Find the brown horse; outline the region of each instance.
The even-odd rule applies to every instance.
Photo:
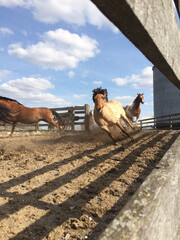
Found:
[[[113,126],[114,125],[118,126],[122,131],[124,133],[130,138],[132,139],[132,138],[124,128],[120,120],[121,119],[125,121],[133,130],[134,128],[132,124],[131,124],[126,116],[125,112],[123,108],[119,102],[112,100],[107,102],[104,100],[105,96],[101,93],[94,91],[93,98],[95,104],[94,109],[94,118],[95,122],[99,125],[99,127],[103,130],[110,136],[114,143],[115,142],[117,141],[113,138],[111,131],[110,133],[109,127]]]
[[[137,93],[137,96],[131,105],[126,105],[128,106],[124,107],[125,113],[126,111],[126,115],[133,123],[133,118],[136,117],[136,121],[135,124],[136,126],[141,112],[140,103],[144,104],[144,92],[143,94]]]
[[[47,122],[54,125],[55,126],[59,129],[61,129],[60,124],[62,125],[60,116],[54,110],[47,108],[42,107],[38,108],[32,108],[26,107],[18,102],[16,100],[4,97],[0,97],[0,121],[7,123],[12,123],[12,130],[10,136],[12,136],[17,123],[18,122],[28,124],[36,123],[42,120],[43,121]],[[58,123],[53,120],[53,115],[54,115],[59,119]]]

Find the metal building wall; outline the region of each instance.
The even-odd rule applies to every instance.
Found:
[[[154,117],[158,117],[160,116],[173,114],[178,113],[180,113],[180,89],[179,89],[173,84],[154,66],[153,69],[153,86],[154,106]]]

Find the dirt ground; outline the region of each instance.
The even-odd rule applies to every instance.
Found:
[[[156,165],[180,133],[180,131],[152,131],[137,131],[133,133],[134,142],[122,136],[117,145],[112,144],[111,139],[104,133],[100,131],[95,131],[90,133],[80,132],[68,133],[62,132],[60,136],[56,131],[41,133],[15,133],[12,138],[7,137],[7,133],[0,132],[0,218],[0,239],[6,240],[7,239],[37,240],[41,239],[56,240],[81,240],[88,239],[95,240],[125,205],[146,178],[156,166]]]

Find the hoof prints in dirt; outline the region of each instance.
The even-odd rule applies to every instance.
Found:
[[[135,133],[133,142],[123,138],[117,146],[113,145],[107,136],[104,133],[96,134],[79,133],[61,137],[54,135],[28,136],[9,139],[4,137],[0,139],[1,146],[0,153],[1,168],[0,185],[0,227],[2,239],[66,239],[97,239],[99,235],[123,207],[132,196],[139,186],[150,173],[180,133],[177,131],[143,131]]]

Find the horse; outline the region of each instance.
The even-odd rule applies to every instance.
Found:
[[[144,93],[140,94],[141,93],[137,93],[137,96],[131,105],[126,105],[124,108],[124,109],[126,113],[126,115],[131,122],[133,122],[133,118],[136,117],[136,119],[135,126],[136,126],[141,112],[140,103],[144,104]]]
[[[0,96],[0,121],[5,122],[3,123],[8,123],[12,124],[12,128],[10,136],[12,136],[15,128],[18,122],[28,124],[36,123],[42,120],[43,121],[47,122],[54,125],[55,126],[60,130],[62,128],[59,124],[63,121],[62,120],[58,113],[51,109],[43,107],[35,108],[30,108],[23,105],[17,101],[13,99],[5,97]],[[54,121],[53,116],[54,115],[59,119],[58,123]]]
[[[93,96],[94,104],[94,119],[98,126],[107,133],[114,143],[116,143],[116,141],[112,135],[111,131],[108,128],[114,125],[118,126],[124,134],[126,134],[132,141],[133,139],[125,129],[122,124],[120,120],[121,119],[128,125],[133,129],[135,129],[126,116],[125,112],[122,106],[119,102],[113,100],[107,101],[103,100],[106,98],[106,91],[104,96],[103,92],[102,90],[100,94],[99,91],[94,90]]]
[[[59,114],[63,120],[64,123],[62,127],[64,130],[68,130],[69,129],[70,131],[72,124],[72,122],[78,121],[80,118],[79,116],[74,116],[73,111],[74,110],[68,110],[68,112],[62,113]]]

